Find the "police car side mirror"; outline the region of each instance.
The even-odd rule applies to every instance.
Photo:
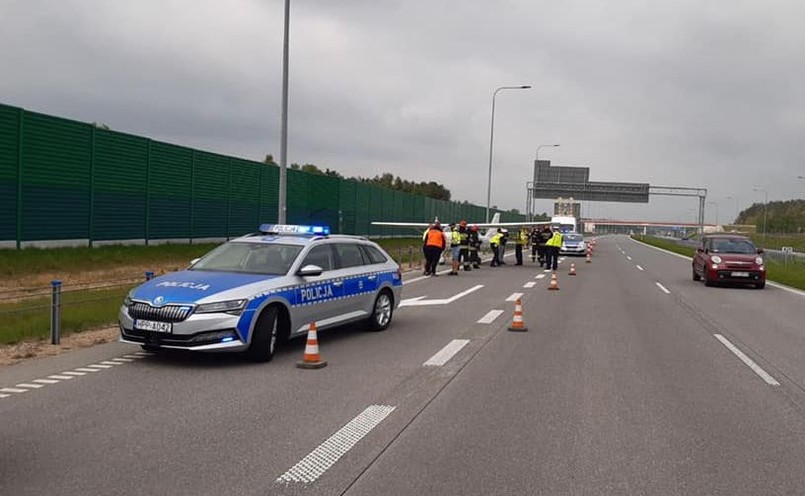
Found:
[[[316,265],[311,264],[303,267],[297,272],[297,275],[304,277],[314,276],[318,276],[323,273],[323,269]]]

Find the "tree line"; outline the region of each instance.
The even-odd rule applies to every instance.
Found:
[[[755,203],[740,212],[736,221],[737,224],[755,224],[759,233],[763,230],[764,214],[767,215],[766,233],[805,233],[805,199],[783,201],[772,201],[767,204]]]

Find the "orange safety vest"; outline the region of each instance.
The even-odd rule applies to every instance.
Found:
[[[444,235],[440,229],[434,228],[428,231],[426,241],[426,246],[435,246],[443,249],[445,244]]]

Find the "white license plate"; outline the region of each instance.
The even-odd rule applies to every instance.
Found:
[[[155,332],[166,333],[172,333],[172,323],[164,322],[160,322],[145,320],[135,320],[134,324],[134,328],[136,329]]]
[[[747,272],[733,272],[730,274],[734,277],[748,277],[751,275]]]

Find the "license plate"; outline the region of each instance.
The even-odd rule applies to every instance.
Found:
[[[166,333],[172,333],[172,323],[164,322],[160,322],[145,320],[135,320],[134,325],[135,329],[155,332]]]
[[[748,277],[751,275],[747,272],[733,272],[730,274],[734,277]]]

